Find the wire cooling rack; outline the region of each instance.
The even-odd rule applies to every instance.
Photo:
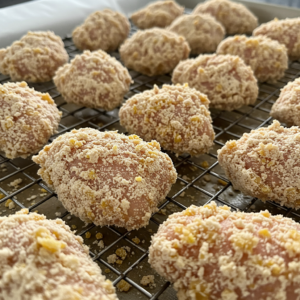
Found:
[[[116,285],[123,279],[132,286],[127,292],[116,291],[120,300],[145,299],[176,300],[176,294],[170,284],[152,270],[147,259],[151,237],[157,230],[159,225],[172,213],[181,211],[192,204],[200,206],[214,200],[220,205],[226,204],[234,210],[249,211],[259,211],[266,208],[273,214],[282,214],[300,222],[300,212],[285,208],[271,202],[263,203],[258,199],[242,195],[239,191],[235,191],[218,164],[217,159],[217,150],[221,148],[227,140],[240,138],[244,133],[249,132],[253,129],[271,124],[272,120],[269,114],[272,105],[279,96],[280,89],[289,82],[300,76],[300,62],[291,62],[285,76],[275,84],[259,83],[259,95],[255,104],[251,106],[244,106],[237,110],[230,112],[215,110],[211,110],[214,128],[216,135],[215,144],[209,153],[198,157],[183,156],[177,157],[171,153],[167,152],[172,159],[178,174],[178,178],[165,200],[160,206],[160,211],[153,215],[148,226],[144,228],[130,232],[113,226],[97,227],[92,224],[86,225],[78,218],[69,214],[58,200],[55,192],[48,188],[41,178],[37,174],[38,167],[30,158],[9,160],[0,152],[0,216],[9,215],[23,208],[43,214],[50,218],[61,218],[74,230],[83,237],[85,244],[89,245],[91,258],[101,267],[103,273]],[[28,84],[41,92],[47,92],[52,96],[63,115],[57,134],[51,137],[50,142],[58,136],[75,128],[90,127],[101,131],[112,130],[117,130],[122,133],[127,133],[119,123],[118,115],[119,107],[109,112],[99,109],[87,108],[73,104],[66,103],[52,82]],[[148,77],[133,71],[129,71],[134,81],[125,97],[124,102],[133,95],[152,88],[154,84],[161,86],[165,84],[171,84],[171,77],[167,75],[154,77]],[[77,50],[70,36],[63,40],[70,59],[81,52]],[[125,259],[113,264],[108,262],[108,257],[116,252],[122,246],[127,255]],[[140,282],[143,276],[154,275],[154,284],[143,286]],[[0,83],[2,84],[10,80],[8,76],[0,75]],[[119,60],[118,52],[109,53]],[[131,34],[137,29],[133,25]]]

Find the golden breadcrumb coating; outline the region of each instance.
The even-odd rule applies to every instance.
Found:
[[[0,72],[10,76],[13,81],[19,81],[24,80],[30,82],[43,82],[50,81],[58,68],[68,62],[69,57],[65,49],[61,38],[50,31],[29,32],[18,41],[15,41],[11,46],[4,49],[0,49]]]
[[[276,40],[280,43],[285,45],[288,51],[288,55],[293,59],[300,59],[300,18],[288,18],[283,20],[274,19],[274,20],[263,24],[254,30],[253,34],[254,36],[263,35],[268,37],[274,40]]]
[[[219,43],[223,40],[225,33],[224,27],[214,18],[208,14],[193,14],[191,15],[184,15],[179,17],[173,21],[168,30],[172,31],[180,35],[185,37],[191,49],[191,54],[197,55],[201,53],[215,52]]]
[[[170,157],[160,151],[160,146],[155,140],[147,144],[135,135],[127,136],[113,132],[102,132],[89,128],[78,130],[74,130],[59,137],[41,151],[38,156],[33,157],[33,160],[42,166],[38,173],[48,185],[54,188],[60,200],[68,211],[86,222],[93,222],[97,225],[115,225],[130,230],[139,228],[147,225],[152,213],[157,211],[157,204],[165,198],[176,179],[177,175]]]
[[[232,1],[224,0],[210,0],[203,3],[198,4],[194,10],[192,14],[205,13],[211,14],[214,17],[225,27],[226,33],[230,35],[235,34],[251,33],[258,25],[258,21],[251,11],[248,10],[244,5],[236,3]]]
[[[244,61],[248,65],[252,68],[257,79],[262,82],[267,81],[274,82],[284,76],[284,72],[288,67],[288,56],[286,47],[278,42],[264,36],[246,37],[245,35],[237,36],[227,38],[220,43],[217,50],[217,54],[228,54],[240,56]]]
[[[88,107],[97,108],[102,108],[106,110],[111,110],[120,105],[123,100],[124,95],[129,91],[129,86],[132,81],[127,69],[123,67],[121,63],[103,51],[99,50],[94,52],[86,51],[80,55],[76,55],[74,59],[69,63],[59,68],[53,80],[57,88],[67,102],[71,102]]]
[[[159,228],[158,232],[152,238],[152,244],[149,250],[149,261],[152,267],[161,275],[174,284],[179,300],[253,300],[257,299],[270,300],[300,300],[300,225],[291,219],[278,215],[272,217],[268,211],[262,211],[258,213],[231,212],[228,206],[217,207],[217,203],[213,202],[203,207],[197,207],[193,205],[184,211],[171,215]]]
[[[245,105],[254,104],[258,94],[257,80],[254,76],[252,69],[243,62],[244,61],[237,56],[227,55],[200,55],[195,59],[190,59],[180,62],[175,69],[173,73],[172,80],[173,83],[188,83],[190,87],[194,88],[206,94],[210,101],[210,107],[218,109],[231,111]]]
[[[153,76],[171,72],[181,60],[188,58],[190,52],[190,48],[185,38],[174,33],[164,29],[156,28],[142,31],[137,31],[133,36],[126,40],[124,44],[120,48],[120,52],[121,58],[127,68],[129,68],[148,76]]]
[[[72,38],[74,43],[76,47],[82,50],[92,50],[90,51],[101,49],[104,51],[108,52],[116,50],[127,37],[129,33],[130,29],[130,24],[127,18],[122,14],[118,12],[113,11],[109,9],[103,9],[105,10],[95,12],[89,15],[82,25],[76,27],[72,34]]]
[[[289,126],[295,125],[300,126],[300,77],[294,81],[289,83],[282,89],[279,97],[277,101],[273,105],[270,114],[273,118],[285,123]]]
[[[244,134],[238,141],[228,141],[222,149],[218,150],[218,155],[219,163],[224,170],[227,177],[232,183],[235,189],[241,190],[244,194],[259,198],[263,201],[275,201],[288,207],[296,208],[300,208],[300,131],[299,127],[283,128],[278,121],[274,121],[269,127],[253,130],[248,134]]]
[[[0,300],[31,300],[35,299],[52,300],[73,300],[77,299],[86,300],[117,300],[114,287],[110,281],[106,280],[97,264],[92,261],[88,254],[88,247],[84,245],[82,238],[73,234],[68,226],[61,219],[51,220],[47,220],[44,215],[40,215],[35,213],[28,214],[28,210],[24,209],[17,213],[8,217],[0,217]]]
[[[51,135],[55,134],[61,118],[61,112],[57,109],[56,105],[48,93],[41,93],[27,86],[25,82],[17,83],[6,83],[0,86],[0,150],[5,152],[6,157],[11,159],[19,157],[25,158],[31,154],[34,154],[42,148],[47,142]]]
[[[125,127],[128,132],[137,134],[147,141],[151,141],[152,139],[156,139],[164,149],[172,151],[178,154],[187,153],[194,155],[199,155],[208,151],[212,145],[215,136],[213,128],[210,113],[208,110],[209,101],[205,95],[195,90],[188,87],[188,85],[183,86],[179,85],[164,85],[160,90],[155,84],[154,88],[135,95],[125,102],[119,112],[120,121],[121,125]]]
[[[169,25],[178,17],[182,15],[184,11],[184,7],[180,6],[174,1],[157,1],[150,4],[144,8],[132,14],[130,18],[135,25],[141,29],[148,29],[154,27],[159,27],[163,28]]]

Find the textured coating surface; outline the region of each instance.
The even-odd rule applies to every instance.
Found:
[[[121,108],[119,114],[120,120],[120,124],[126,128],[130,133],[135,133],[147,141],[151,141],[153,139],[157,140],[164,149],[172,151],[179,154],[184,153],[188,153],[192,155],[199,155],[205,152],[208,152],[209,148],[213,145],[214,133],[211,123],[210,113],[208,110],[209,101],[205,95],[187,86],[176,86],[165,85],[160,89],[156,86],[152,89],[136,95],[129,99],[125,103]]]
[[[148,29],[154,27],[159,27],[163,28],[171,24],[175,19],[183,14],[184,8],[179,5],[174,1],[157,1],[150,4],[146,7],[132,14],[130,18],[135,25],[141,29]]]
[[[251,11],[248,10],[244,5],[236,3],[232,1],[224,0],[210,0],[203,3],[198,4],[194,10],[192,14],[202,13],[206,13],[210,14],[218,20],[225,28],[227,34],[236,34],[251,33],[258,25],[258,21]]]
[[[45,216],[34,213],[28,214],[28,210],[24,210],[14,215],[7,217],[0,217],[0,300],[69,300],[73,299],[90,300],[117,300],[114,287],[110,281],[106,280],[97,264],[92,261],[88,254],[88,247],[84,245],[82,238],[73,234],[68,226],[61,220],[47,220]]]
[[[76,27],[72,34],[72,38],[76,47],[82,50],[92,50],[90,51],[101,49],[104,51],[108,52],[116,50],[127,37],[129,33],[130,29],[130,24],[128,20],[125,16],[118,12],[113,11],[108,9],[101,11],[97,11],[88,16],[82,25]]]
[[[282,217],[281,215],[271,216],[267,210],[255,213],[231,212],[228,206],[217,207],[217,203],[213,202],[203,207],[197,207],[193,205],[184,211],[170,216],[160,227],[156,235],[152,236],[152,244],[150,248],[149,261],[153,268],[162,276],[174,283],[174,287],[178,292],[178,300],[253,300],[257,299],[272,300],[300,300],[300,294],[299,286],[300,280],[300,253],[299,249],[300,231],[300,225],[291,219]]]
[[[33,157],[33,160],[42,166],[38,173],[48,185],[54,188],[60,200],[66,209],[86,222],[93,222],[97,225],[115,225],[129,230],[139,228],[147,225],[152,213],[157,211],[157,204],[165,198],[176,179],[177,175],[172,162],[168,155],[161,152],[159,144],[155,141],[147,143],[134,135],[128,136],[114,132],[101,132],[90,128],[78,129],[59,137],[41,151],[38,156]]]
[[[283,128],[278,121],[274,121],[269,127],[253,130],[248,134],[244,134],[241,139],[234,141],[228,141],[223,148],[218,151],[218,155],[219,163],[224,170],[228,179],[231,181],[235,189],[241,190],[244,194],[259,198],[263,201],[275,201],[288,207],[296,208],[300,208],[300,192],[299,188],[300,184],[300,131],[299,127]]]
[[[188,58],[190,52],[190,48],[185,38],[174,33],[164,29],[156,28],[137,32],[133,36],[126,40],[124,44],[120,48],[120,52],[121,58],[127,68],[129,68],[148,76],[153,76],[167,73],[172,71],[181,60]]]
[[[11,46],[4,49],[0,49],[0,72],[4,74],[10,75],[11,79],[15,81],[19,81],[24,80],[30,82],[43,82],[50,81],[58,68],[67,62],[69,57],[64,47],[64,45],[60,37],[49,31],[45,32],[29,32],[18,41],[14,42]]]
[[[175,19],[172,23],[167,29],[180,35],[185,37],[191,49],[191,54],[196,55],[202,53],[215,52],[219,43],[223,40],[225,33],[224,27],[214,18],[208,14],[194,14],[190,15],[184,15]]]
[[[200,55],[194,59],[190,59],[180,62],[173,72],[172,79],[173,83],[188,83],[190,87],[194,88],[201,92],[205,93],[208,97],[210,101],[210,107],[230,111],[238,108],[244,105],[254,104],[258,94],[258,90],[257,81],[250,67],[245,65],[242,59],[237,56],[227,55],[214,55]]]
[[[228,54],[240,56],[245,62],[248,65],[252,68],[257,79],[262,82],[266,81],[273,82],[284,76],[284,72],[288,67],[288,56],[286,47],[278,42],[264,36],[249,37],[249,38],[243,35],[239,36],[236,36],[227,38],[220,43],[217,50],[217,54]]]
[[[127,69],[123,67],[121,63],[103,51],[99,50],[94,52],[87,50],[82,54],[75,57],[70,63],[63,66],[58,70],[54,78],[54,83],[67,102],[71,102],[88,107],[97,108],[102,108],[107,110],[111,110],[120,105],[123,100],[124,95],[128,92],[131,81],[131,78]]]
[[[0,150],[5,152],[5,155],[9,158],[15,158],[20,157],[25,158],[31,154],[34,154],[42,148],[47,142],[51,135],[55,134],[61,118],[61,112],[57,109],[56,105],[48,93],[42,93],[28,87],[24,81],[19,83],[6,83],[0,86]]]

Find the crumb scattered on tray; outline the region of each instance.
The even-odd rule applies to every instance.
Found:
[[[121,292],[125,292],[129,291],[129,290],[132,286],[124,280],[122,279],[116,286],[119,291]]]

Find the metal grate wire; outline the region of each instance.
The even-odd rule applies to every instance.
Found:
[[[90,254],[92,258],[100,267],[107,278],[113,281],[114,285],[123,279],[133,286],[127,293],[117,291],[120,300],[133,299],[147,299],[172,300],[176,299],[176,294],[170,284],[152,270],[147,261],[148,251],[152,235],[157,231],[159,225],[172,213],[181,211],[191,205],[204,205],[214,200],[220,205],[227,204],[232,210],[251,211],[259,211],[266,208],[273,214],[282,214],[300,222],[300,212],[282,207],[272,202],[263,203],[258,199],[246,196],[239,192],[234,190],[217,162],[217,150],[221,148],[228,139],[239,139],[244,133],[249,132],[253,129],[271,124],[272,120],[269,114],[272,105],[279,96],[280,89],[289,82],[300,76],[300,62],[290,62],[289,67],[284,76],[277,84],[259,83],[259,97],[254,105],[244,106],[237,110],[230,112],[211,109],[214,129],[216,133],[215,144],[209,153],[196,158],[186,155],[178,157],[168,152],[178,173],[178,178],[165,200],[160,206],[160,211],[153,215],[148,226],[144,228],[130,232],[113,226],[98,227],[92,224],[86,225],[78,218],[69,214],[58,200],[55,192],[48,188],[41,178],[36,174],[38,167],[31,159],[8,159],[0,152],[0,199],[0,216],[12,214],[22,208],[27,208],[31,211],[38,211],[51,219],[60,217],[84,239],[85,244],[90,245]],[[126,133],[125,129],[120,126],[118,116],[119,107],[109,112],[99,109],[92,109],[65,102],[63,98],[56,89],[53,82],[28,84],[41,92],[47,92],[52,96],[63,115],[57,134],[50,138],[49,143],[58,136],[74,128],[91,127],[101,131],[112,130],[119,130],[119,132]],[[159,86],[172,83],[170,75],[151,77],[144,76],[134,71],[129,71],[134,81],[125,97],[124,102],[133,95],[152,88],[155,83]],[[107,263],[107,257],[123,246],[130,246],[130,251],[121,265]],[[71,37],[66,37],[63,42],[71,60],[75,55],[82,53],[73,44]],[[144,275],[154,275],[156,287],[141,286],[140,281]],[[100,249],[96,242],[95,234],[99,232],[103,234],[104,249]],[[17,178],[23,179],[15,189],[9,184]],[[16,208],[10,209],[4,205],[10,198],[14,203]],[[10,81],[8,76],[0,74],[0,84]],[[138,245],[131,240],[137,236],[141,241]],[[109,53],[119,60],[118,52]],[[131,34],[137,30],[132,26]],[[87,232],[91,233],[91,237],[86,236]]]

